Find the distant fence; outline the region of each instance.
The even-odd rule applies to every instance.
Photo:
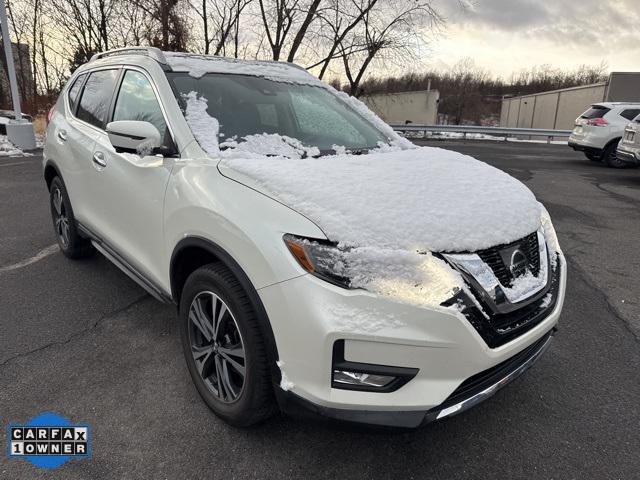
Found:
[[[535,137],[533,136],[546,137],[549,142],[555,137],[567,137],[571,134],[571,130],[538,129],[528,128],[515,128],[461,125],[438,125],[392,124],[391,127],[398,132],[420,132],[425,133],[429,132],[436,133],[462,133],[464,139],[469,134],[480,134],[498,137],[515,137]]]

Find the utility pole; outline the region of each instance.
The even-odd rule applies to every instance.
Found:
[[[20,101],[11,41],[9,31],[6,11],[5,0],[0,0],[0,27],[1,27],[8,75],[14,111],[14,120],[9,122],[6,127],[8,139],[17,147],[23,149],[35,149],[35,137],[32,124],[30,122],[23,120],[20,103]]]

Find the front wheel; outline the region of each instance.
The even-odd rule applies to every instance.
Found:
[[[230,271],[221,263],[213,263],[200,268],[190,275],[184,287],[180,303],[180,314],[181,336],[184,354],[191,377],[200,395],[213,412],[227,422],[236,426],[248,426],[266,419],[276,410],[264,341],[260,332],[255,312],[244,289]]]

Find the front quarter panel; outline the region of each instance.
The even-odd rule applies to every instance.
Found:
[[[257,289],[299,276],[305,273],[285,247],[282,236],[286,233],[325,239],[323,232],[311,222],[293,210],[264,195],[221,175],[216,166],[217,161],[207,157],[196,159],[183,159],[174,166],[166,193],[165,214],[165,236],[167,243],[166,286],[170,292],[170,257],[177,244],[183,239],[189,237],[199,237],[212,242],[227,252],[240,266]]]

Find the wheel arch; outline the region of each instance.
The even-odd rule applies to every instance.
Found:
[[[56,164],[53,160],[47,160],[44,169],[43,174],[48,190],[50,187],[51,183],[56,176],[60,177],[64,184],[64,180],[60,172],[60,170]]]
[[[257,316],[259,327],[267,348],[267,357],[271,374],[273,380],[279,382],[280,376],[280,371],[276,363],[279,358],[274,334],[265,308],[255,288],[246,273],[229,253],[217,244],[205,238],[194,236],[190,236],[179,241],[172,253],[170,263],[170,275],[171,295],[176,305],[180,305],[180,298],[184,284],[191,273],[202,266],[216,261],[221,263],[230,270],[246,292]]]
[[[606,151],[611,145],[619,143],[622,139],[622,137],[615,137],[607,142],[603,148],[602,150],[603,152]]]

